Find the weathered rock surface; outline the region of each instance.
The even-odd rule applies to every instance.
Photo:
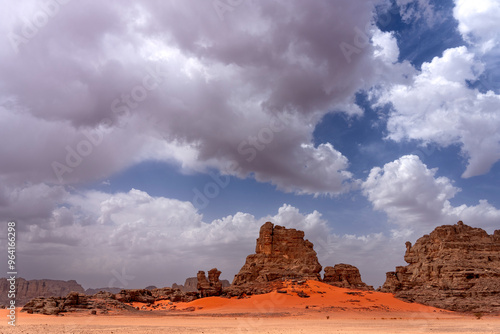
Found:
[[[72,292],[65,297],[51,297],[47,298],[41,297],[33,299],[24,305],[22,312],[37,313],[49,315],[55,315],[66,312],[80,312],[90,310],[101,313],[106,313],[113,310],[122,310],[135,311],[136,309],[129,304],[136,302],[148,304],[153,304],[157,301],[164,300],[168,300],[171,302],[189,302],[198,298],[198,292],[192,292],[184,293],[177,289],[167,288],[162,288],[153,290],[139,289],[122,290],[117,294],[102,291],[91,296],[76,292]]]
[[[66,312],[87,312],[96,311],[92,314],[97,314],[97,310],[100,310],[100,313],[106,313],[109,309],[134,311],[137,310],[133,307],[116,300],[114,295],[107,292],[99,293],[93,296],[88,296],[82,293],[72,292],[65,297],[53,297],[45,298],[43,297],[35,298],[30,301],[23,307],[22,312],[43,314],[48,315],[55,315]]]
[[[60,297],[65,296],[72,291],[80,293],[84,293],[83,287],[74,280],[67,281],[42,279],[43,280],[26,280],[23,278],[18,277],[15,284],[16,288],[16,305],[21,306],[25,304],[33,298],[42,297]],[[6,304],[9,302],[8,295],[10,284],[7,280],[7,278],[0,278],[0,304]]]
[[[388,272],[386,281],[380,290],[384,292],[393,292],[397,298],[456,311],[491,312],[500,312],[500,230],[496,230],[493,235],[489,235],[485,230],[464,225],[461,221],[456,224],[437,227],[433,232],[420,238],[413,246],[409,242],[405,243],[407,248],[404,258],[408,265],[396,267],[396,272]]]
[[[187,278],[183,286],[175,283],[172,286],[173,289],[178,289],[182,291],[183,292],[196,292],[198,291],[197,287],[198,281],[197,277],[189,277],[191,278]],[[220,280],[221,285],[222,283],[222,288],[226,288],[230,286],[231,285],[229,281],[224,279],[225,280]]]
[[[366,284],[361,280],[361,276],[359,271],[357,267],[347,264],[337,264],[333,267],[325,267],[325,271],[323,281],[324,282],[334,286],[345,288],[357,289],[362,290],[373,290],[373,287]]]
[[[155,299],[152,295],[152,293],[150,290],[142,289],[124,289],[119,293],[115,295],[115,299],[121,302],[126,303],[136,302],[147,303],[154,303]]]
[[[262,283],[285,279],[307,279],[320,280],[320,272],[322,268],[318,261],[316,253],[313,248],[313,244],[307,240],[304,240],[304,232],[275,225],[270,222],[266,222],[261,228],[257,241],[255,254],[250,255],[246,258],[246,262],[233,280],[232,287],[244,285]]]
[[[204,271],[199,271],[197,275],[197,288],[200,294],[200,297],[220,296],[222,292],[222,284],[219,280],[219,275],[220,277],[221,272],[214,268],[208,272],[208,281]]]

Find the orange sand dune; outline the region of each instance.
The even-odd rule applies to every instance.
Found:
[[[390,312],[448,312],[436,308],[414,303],[409,303],[396,299],[392,294],[369,291],[361,291],[335,287],[321,282],[313,281],[308,281],[302,285],[286,282],[283,288],[279,290],[281,293],[274,291],[268,294],[250,296],[242,299],[234,298],[211,297],[200,299],[187,303],[176,303],[172,305],[165,301],[156,303],[156,309],[178,310],[178,311],[194,309],[194,313],[198,314],[217,313],[223,314],[232,313],[287,313],[294,314],[298,311],[329,311],[371,312],[375,311]],[[135,303],[132,305],[144,309],[152,309],[140,303]],[[307,294],[309,298],[302,298],[298,296],[299,291]]]

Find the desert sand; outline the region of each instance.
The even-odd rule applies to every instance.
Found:
[[[500,316],[485,315],[480,319],[473,315],[450,312],[414,303],[407,303],[394,298],[391,294],[368,291],[359,291],[334,287],[320,282],[309,281],[304,285],[289,284],[278,291],[263,295],[250,296],[243,299],[215,297],[199,299],[189,303],[178,303],[158,302],[154,308],[138,303],[133,303],[140,311],[129,313],[112,312],[108,314],[90,315],[90,312],[67,314],[63,316],[51,316],[22,313],[18,308],[16,328],[7,324],[7,310],[0,310],[0,315],[4,320],[0,325],[0,333],[205,333],[341,333],[500,333]],[[298,297],[299,291],[310,297]]]

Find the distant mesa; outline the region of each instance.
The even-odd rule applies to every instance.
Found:
[[[74,280],[69,281],[44,279],[38,280],[28,280],[18,277],[15,284],[16,288],[16,304],[20,306],[25,304],[30,300],[37,297],[61,297],[66,295],[73,291],[80,293],[84,293],[83,287]],[[9,302],[8,293],[10,285],[6,278],[0,278],[0,304],[7,305]]]
[[[172,286],[172,288],[175,288],[180,290],[184,292],[193,292],[197,291],[197,287],[198,281],[197,277],[190,277],[186,279],[184,285],[179,285],[175,283]]]
[[[413,247],[410,241],[406,243],[406,252],[404,258],[408,265],[396,267],[396,271],[387,273],[385,282],[380,291],[394,293],[396,297],[400,299],[455,311],[484,312],[500,312],[500,230],[496,230],[492,236],[482,229],[468,226],[460,221],[456,224],[437,227],[433,232],[418,239]]]
[[[319,262],[316,253],[313,248],[313,244],[309,241],[304,239],[304,232],[275,225],[270,222],[266,222],[260,229],[259,237],[257,241],[255,253],[247,257],[245,263],[233,281],[232,286],[239,286],[257,283],[263,283],[286,279],[321,280],[320,274],[322,267]]]

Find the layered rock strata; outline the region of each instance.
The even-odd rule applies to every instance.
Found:
[[[413,246],[410,242],[406,242],[406,252],[404,258],[408,265],[396,267],[396,271],[387,273],[386,281],[380,290],[384,292],[393,292],[396,297],[401,299],[456,311],[491,312],[500,312],[500,230],[496,230],[493,235],[489,235],[485,230],[468,226],[460,221],[456,224],[437,227],[431,234],[421,237]]]
[[[257,240],[255,254],[249,255],[246,259],[245,263],[233,280],[232,287],[237,286],[270,282],[285,279],[305,279],[320,280],[320,272],[322,268],[318,261],[316,253],[313,248],[313,244],[307,240],[304,240],[304,232],[275,225],[270,222],[266,222],[260,229],[259,237]]]
[[[39,297],[60,297],[65,296],[72,291],[80,293],[84,293],[83,287],[74,280],[67,281],[43,279],[41,280],[28,280],[19,277],[15,279],[16,302],[16,306],[22,306],[30,300]],[[8,296],[8,292],[10,288],[10,282],[5,278],[0,278],[0,304],[6,305],[9,301]]]

